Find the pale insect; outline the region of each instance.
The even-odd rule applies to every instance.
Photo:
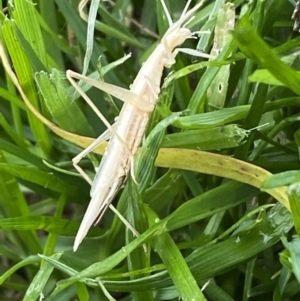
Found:
[[[204,1],[202,1],[192,9],[188,11],[191,0],[188,1],[178,21],[173,23],[163,0],[161,0],[164,9],[169,23],[169,27],[159,44],[143,65],[129,90],[109,84],[88,78],[70,70],[67,71],[67,77],[71,83],[100,118],[109,129],[99,137],[86,149],[73,159],[74,166],[78,171],[92,186],[90,194],[91,200],[86,211],[75,239],[73,250],[76,251],[91,226],[99,222],[108,207],[115,211],[125,224],[133,231],[133,227],[121,216],[111,204],[116,194],[125,180],[133,164],[133,158],[142,140],[148,121],[157,101],[160,90],[160,85],[163,68],[172,66],[175,62],[175,57],[179,51],[194,55],[206,57],[208,56],[196,50],[175,48],[180,45],[187,39],[192,37],[192,33],[189,29],[185,28],[183,24],[190,19],[195,11],[200,8]],[[73,79],[74,78],[84,81],[102,90],[123,101],[124,104],[117,121],[111,126],[93,103]],[[93,181],[88,176],[78,165],[79,161],[101,143],[109,139],[109,143]]]

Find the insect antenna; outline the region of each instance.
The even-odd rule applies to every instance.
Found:
[[[187,12],[191,2],[191,0],[188,0],[186,6],[185,4],[184,10],[183,10],[179,19],[184,18],[185,18],[185,16]]]
[[[160,0],[161,3],[163,7],[163,9],[167,18],[169,25],[170,28],[173,24],[173,22],[170,14],[168,10],[164,0]]]
[[[183,27],[185,26],[194,19],[194,18],[193,14],[204,4],[206,0],[202,0],[193,7],[192,9],[188,10],[189,6],[190,6],[191,0],[188,0],[182,13],[181,14],[180,18],[177,21],[178,25],[182,25],[185,21],[187,21]]]
[[[173,22],[170,14],[164,0],[160,0],[164,10],[166,16],[169,24],[169,28],[170,27],[172,26],[174,22]],[[192,0],[188,0],[180,16],[179,20],[184,19],[186,19],[186,15],[189,7]]]

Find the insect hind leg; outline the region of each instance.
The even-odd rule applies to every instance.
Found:
[[[87,95],[73,78],[73,77],[85,80],[86,77],[76,73],[70,70],[66,71],[66,75],[69,81],[77,91],[92,109],[105,125],[108,129],[110,133],[117,137],[117,138],[125,147],[128,151],[130,154],[131,152],[126,143],[120,136],[116,131],[114,127],[109,123],[105,117],[95,105]],[[123,89],[126,91],[128,90]]]

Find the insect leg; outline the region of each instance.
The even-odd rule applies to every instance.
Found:
[[[87,101],[86,95],[78,85],[73,79],[74,78],[79,79],[77,80],[82,80],[95,87],[119,99],[125,103],[128,103],[141,110],[149,113],[153,111],[153,105],[145,103],[146,102],[141,102],[141,96],[136,94],[130,90],[126,89],[110,84],[93,79],[72,71],[67,69],[67,77],[71,83],[82,96],[89,104],[93,110],[95,106],[91,100]],[[85,95],[84,97],[80,90],[81,90]]]
[[[140,235],[140,233],[129,223],[115,207],[111,204],[110,203],[109,207],[119,218],[127,228],[128,229],[132,232],[134,236],[139,237]],[[146,254],[147,251],[147,247],[146,244],[143,244],[143,248]]]
[[[98,109],[88,96],[76,82],[72,77],[77,78],[81,80],[85,80],[89,78],[84,76],[83,76],[70,70],[69,69],[66,73],[67,77],[70,82],[79,93],[92,109],[101,120],[106,126],[111,133],[117,137],[117,138],[124,146],[128,151],[131,155],[131,151],[128,147],[126,143],[118,134],[112,126]],[[113,86],[116,90],[116,86],[112,85],[109,86]],[[105,85],[109,85],[108,84],[104,83],[101,83]],[[128,90],[124,89],[123,90],[128,92]],[[94,81],[98,83],[100,82],[98,81]],[[135,95],[135,94],[131,92],[131,94]],[[103,90],[106,92],[108,91]]]
[[[110,203],[109,207],[119,218],[122,222],[136,237],[140,236],[139,232],[133,227],[115,207],[111,204]]]
[[[110,131],[108,130],[107,129],[104,133],[99,136],[96,140],[80,153],[75,157],[72,160],[73,165],[75,168],[87,182],[88,182],[91,186],[93,181],[90,178],[83,170],[78,164],[81,160],[83,158],[88,154],[91,152],[98,146],[105,141],[109,139],[112,135]]]
[[[215,57],[200,51],[188,48],[176,48],[172,53],[169,49],[168,45],[167,45],[165,40],[162,40],[162,42],[165,46],[166,53],[166,57],[164,59],[164,66],[169,67],[171,67],[175,62],[175,58],[179,52],[184,53],[189,55],[194,56],[211,59],[214,59]]]
[[[177,57],[176,56],[179,52],[184,53],[189,55],[194,56],[205,58],[211,59],[215,58],[215,57],[209,54],[207,54],[203,52],[196,50],[188,48],[176,48],[172,53],[173,58]]]

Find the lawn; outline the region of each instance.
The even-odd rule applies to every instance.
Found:
[[[140,235],[134,236],[109,207],[97,225],[91,227],[77,250],[73,251],[74,240],[90,200],[90,185],[73,166],[72,159],[88,146],[108,128],[67,79],[66,70],[72,70],[95,80],[104,88],[108,82],[113,85],[112,93],[126,94],[130,87],[144,63],[160,44],[160,40],[170,26],[164,7],[159,0],[123,0],[109,1],[91,0],[86,6],[78,0],[11,0],[1,2],[0,45],[1,69],[0,98],[0,301],[135,300],[143,301],[162,300],[240,301],[281,300],[296,301],[300,299],[300,192],[299,188],[300,104],[300,37],[291,18],[296,5],[295,0],[236,0],[229,3],[224,0],[207,1],[182,23],[193,33],[179,48],[183,48],[170,68],[164,68],[161,81],[158,69],[171,58],[170,54],[150,64],[152,71],[141,76],[147,91],[137,101],[153,98],[156,102],[137,153],[129,155],[131,171],[111,202]],[[114,123],[123,105],[121,100],[83,80],[77,83],[110,124]],[[92,180],[108,145],[106,140],[80,161],[79,165]],[[172,21],[178,20],[186,4],[185,0],[165,0]],[[135,94],[128,93],[129,106],[134,105]],[[188,9],[193,8],[200,1],[194,0]]]

